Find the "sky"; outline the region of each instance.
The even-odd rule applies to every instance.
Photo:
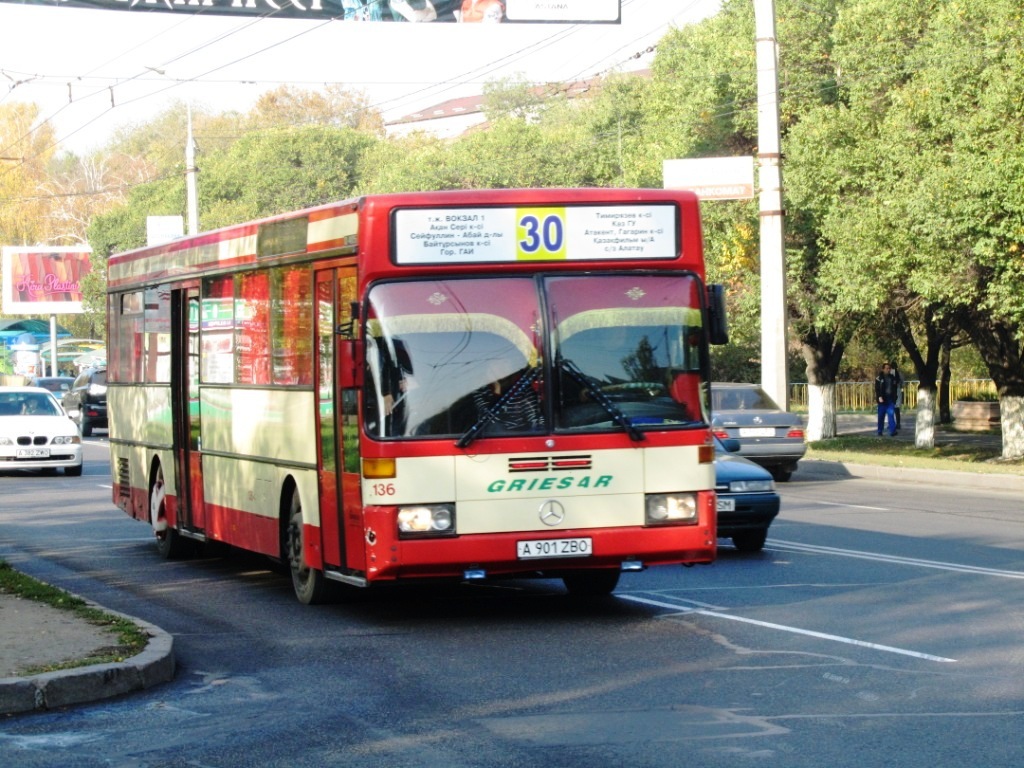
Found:
[[[571,81],[619,70],[648,67],[654,55],[648,51],[670,29],[708,17],[718,10],[721,0],[622,0],[620,24],[514,24],[486,25],[375,23],[190,15],[16,4],[0,0],[0,104],[15,101],[38,103],[42,119],[54,125],[60,149],[81,154],[104,146],[117,129],[140,124],[174,104],[188,102],[207,111],[248,110],[260,94],[286,84],[315,91],[332,82],[367,94],[371,103],[392,120],[449,99],[481,93],[487,81],[511,77],[538,83]]]

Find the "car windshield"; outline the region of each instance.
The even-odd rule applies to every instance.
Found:
[[[748,388],[728,387],[723,388],[712,385],[712,410],[717,411],[744,410],[779,410],[778,406],[767,393],[757,386],[752,386]]]
[[[64,379],[60,378],[47,378],[35,380],[32,385],[41,387],[53,392],[67,391],[70,387],[70,384],[73,380],[69,378]]]
[[[706,359],[697,280],[690,274],[587,275],[500,277],[381,283],[370,288],[365,328],[367,371],[364,401],[367,432],[377,438],[454,436],[463,447],[480,437],[557,432],[625,431],[634,440],[642,439],[642,430],[654,427],[689,427],[704,422],[705,407],[700,382]]]
[[[0,397],[0,416],[23,416],[27,415],[50,416],[60,415],[60,408],[50,396],[41,393],[25,392],[1,392]]]

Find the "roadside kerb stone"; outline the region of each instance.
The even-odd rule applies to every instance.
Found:
[[[132,617],[90,603],[94,607],[132,622],[149,636],[146,649],[128,660],[44,673],[33,676],[0,679],[0,714],[15,714],[92,702],[147,688],[173,679],[175,671],[172,636],[160,628]]]

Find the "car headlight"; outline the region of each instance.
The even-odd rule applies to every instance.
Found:
[[[51,443],[55,445],[66,445],[77,444],[81,442],[81,437],[77,435],[72,436],[58,436],[52,439]]]
[[[397,516],[398,528],[400,535],[453,535],[455,531],[455,510],[453,504],[435,504],[431,505],[413,505],[399,507]]]
[[[694,523],[698,520],[696,495],[691,493],[677,493],[675,494],[650,494],[645,497],[645,520],[647,525]]]
[[[736,493],[769,492],[774,490],[774,481],[771,479],[764,479],[760,480],[740,480],[729,482],[729,492]]]
[[[14,445],[14,441],[12,438],[0,436],[0,445],[8,446],[9,445]]]

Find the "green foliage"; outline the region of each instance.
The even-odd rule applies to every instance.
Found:
[[[789,175],[791,199],[811,210],[819,224],[823,257],[817,274],[838,288],[833,295],[836,308],[851,312],[862,307],[884,326],[919,306],[928,306],[930,317],[956,319],[979,347],[994,378],[1014,391],[1024,392],[1021,327],[1024,320],[1024,272],[1019,255],[1024,248],[1024,196],[1019,181],[1024,170],[1024,125],[1021,95],[1024,91],[1024,30],[1018,1],[1008,0],[965,5],[951,0],[917,0],[899,4],[862,0],[844,7],[835,28],[834,61],[841,74],[839,102],[821,107],[791,131],[787,155],[795,172]]]
[[[362,153],[376,141],[373,137],[350,128],[330,128],[319,126],[264,131],[245,136],[225,151],[205,158],[199,185],[202,229],[210,229],[349,197],[355,188],[355,171]]]

